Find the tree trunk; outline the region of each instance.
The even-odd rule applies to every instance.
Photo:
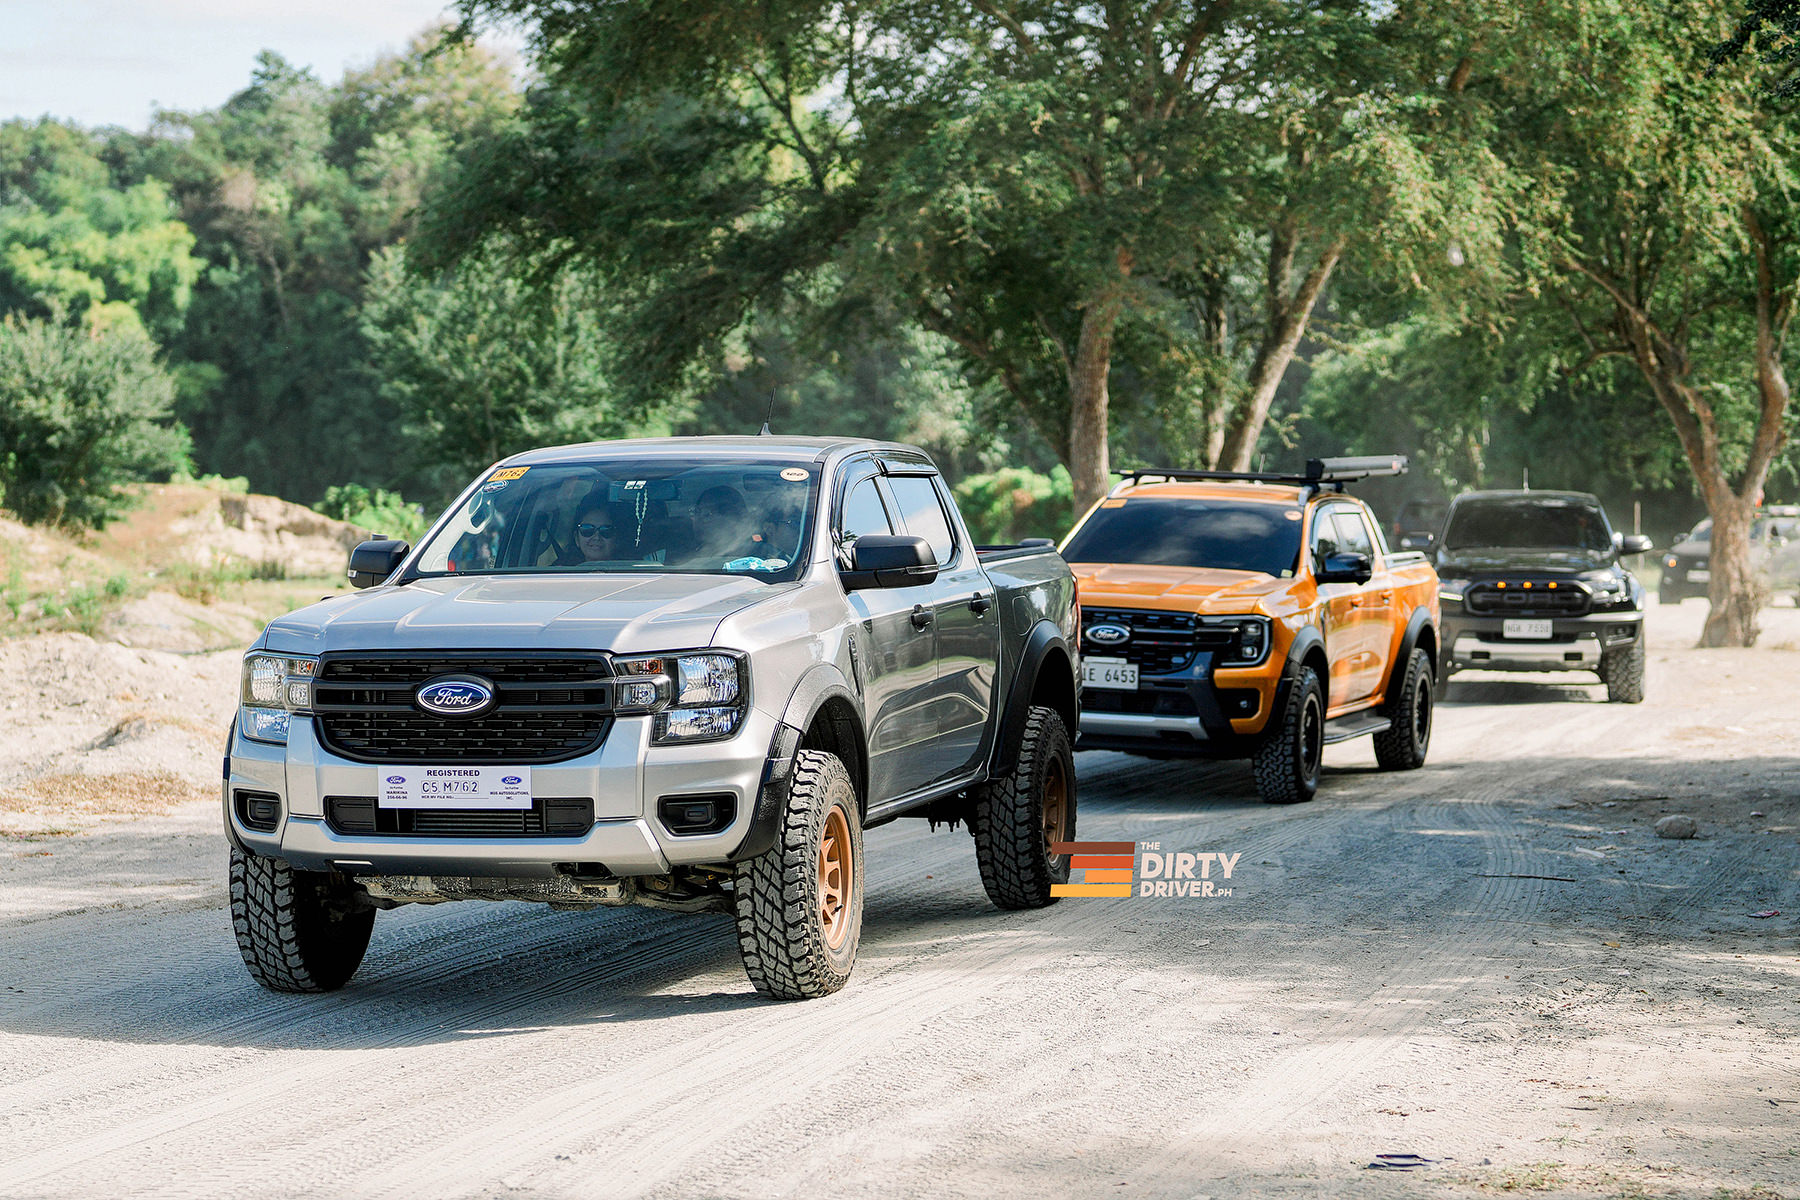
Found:
[[[1074,511],[1079,514],[1104,495],[1111,485],[1108,434],[1109,387],[1108,382],[1113,333],[1117,312],[1117,300],[1107,300],[1090,306],[1084,314],[1076,353],[1069,372],[1070,410],[1068,463],[1073,486]]]
[[[1074,509],[1077,516],[1106,494],[1111,484],[1108,437],[1109,375],[1114,332],[1123,303],[1125,280],[1131,268],[1131,257],[1122,251],[1118,258],[1118,274],[1085,306],[1076,351],[1068,371],[1070,406],[1068,467],[1071,474]]]
[[[1703,646],[1752,646],[1760,633],[1758,618],[1765,596],[1763,583],[1755,571],[1750,552],[1750,533],[1756,505],[1752,502],[1727,491],[1718,507],[1710,509],[1713,523],[1708,555],[1711,574],[1709,593],[1711,608],[1700,640]]]
[[[1276,230],[1271,236],[1266,298],[1267,322],[1253,362],[1245,394],[1233,415],[1217,465],[1223,470],[1250,471],[1259,435],[1266,422],[1276,392],[1304,334],[1314,306],[1343,251],[1344,241],[1340,238],[1324,249],[1297,289],[1289,291],[1298,235],[1292,231]]]

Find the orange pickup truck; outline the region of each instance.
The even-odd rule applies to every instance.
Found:
[[[1108,749],[1154,757],[1249,758],[1260,794],[1267,803],[1303,802],[1315,795],[1324,745],[1370,733],[1381,767],[1400,771],[1423,766],[1429,742],[1439,642],[1438,579],[1423,554],[1391,552],[1367,506],[1343,491],[1345,483],[1372,475],[1404,473],[1404,456],[1312,460],[1300,475],[1170,470],[1132,471],[1079,521],[1060,548],[1079,581],[1083,685],[1077,749]]]

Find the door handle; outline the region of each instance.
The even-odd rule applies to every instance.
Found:
[[[982,616],[993,607],[994,601],[992,595],[976,592],[969,600],[969,608],[978,617]]]
[[[1359,608],[1363,606],[1363,600],[1361,596],[1351,597],[1349,605],[1352,608]]]
[[[930,626],[934,619],[934,612],[921,604],[915,606],[911,614],[911,622],[915,629],[922,630]]]

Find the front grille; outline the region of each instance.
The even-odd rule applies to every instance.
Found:
[[[1484,615],[1524,615],[1577,616],[1587,614],[1592,599],[1585,588],[1572,582],[1558,581],[1555,587],[1549,586],[1548,581],[1532,581],[1529,587],[1524,586],[1524,581],[1508,581],[1505,587],[1490,583],[1474,584],[1465,593],[1464,604],[1468,613]]]
[[[604,657],[517,654],[504,656],[489,654],[323,656],[314,688],[315,727],[321,744],[336,755],[358,761],[487,764],[551,763],[589,753],[601,744],[611,724],[612,669]],[[475,675],[495,684],[495,703],[480,714],[445,716],[420,710],[412,701],[418,686],[441,675]]]
[[[1236,631],[1232,626],[1204,626],[1194,614],[1162,611],[1084,608],[1082,612],[1084,624],[1083,653],[1095,656],[1121,658],[1137,665],[1143,675],[1161,675],[1187,669],[1201,650],[1221,650],[1235,643]],[[1131,638],[1121,645],[1105,645],[1094,642],[1086,633],[1093,627],[1100,624],[1117,625],[1131,629]]]
[[[331,797],[324,799],[327,822],[333,831],[344,836],[395,836],[465,838],[584,837],[594,824],[594,806],[592,798],[537,798],[529,810],[379,809],[374,797]]]

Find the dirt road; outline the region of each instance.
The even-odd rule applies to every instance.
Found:
[[[1239,854],[1226,897],[1068,900],[1040,913],[1002,914],[984,902],[967,836],[906,821],[873,832],[863,956],[848,990],[826,1001],[782,1005],[758,1000],[741,975],[727,921],[631,910],[579,915],[474,903],[383,913],[364,969],[342,994],[283,998],[258,991],[243,972],[225,919],[215,812],[200,804],[63,838],[0,840],[0,1196],[630,1196],[1455,1195],[1541,1190],[1610,1194],[1800,1195],[1800,720],[1790,697],[1800,660],[1800,612],[1774,609],[1757,651],[1692,651],[1702,604],[1653,611],[1650,701],[1608,706],[1599,687],[1547,688],[1463,676],[1442,708],[1429,767],[1403,777],[1377,773],[1365,742],[1330,749],[1321,799],[1292,809],[1258,804],[1246,769],[1082,755],[1080,836],[1159,843],[1162,851]],[[1694,841],[1657,839],[1653,821],[1677,810],[1700,820]],[[1405,1172],[1368,1169],[1374,1155],[1405,1151],[1437,1161]]]

